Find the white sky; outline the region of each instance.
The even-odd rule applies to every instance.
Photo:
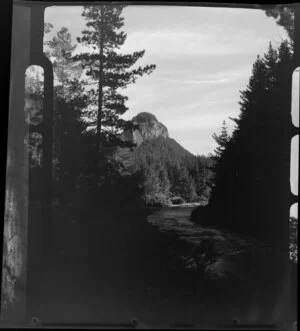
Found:
[[[137,64],[156,64],[157,68],[151,75],[140,78],[137,83],[128,87],[126,93],[130,99],[127,104],[129,110],[124,117],[129,119],[138,113],[144,111],[153,113],[168,128],[170,136],[175,139],[184,147],[195,154],[209,154],[216,146],[212,136],[214,132],[219,133],[222,121],[226,120],[231,131],[234,123],[227,118],[237,116],[239,112],[239,91],[245,88],[249,80],[253,64],[258,54],[262,55],[267,51],[270,40],[275,47],[287,36],[282,28],[277,26],[274,19],[267,17],[262,10],[250,9],[161,6],[128,6],[123,12],[125,23],[123,29],[127,34],[127,39],[121,50],[125,53],[146,49],[145,56]],[[82,10],[81,6],[53,7],[45,9],[45,22],[51,22],[54,26],[53,32],[46,36],[52,38],[53,34],[63,26],[67,27],[71,33],[74,44],[85,27],[85,21],[81,16]],[[297,174],[293,166],[292,170],[294,178],[290,184],[295,191]],[[299,95],[293,90],[293,100],[299,100]],[[293,123],[299,123],[299,117],[294,116]],[[299,102],[294,103],[294,109],[299,109]]]
[[[298,203],[296,203],[292,205],[290,211],[290,215],[298,219]]]
[[[222,121],[230,116],[236,116],[239,112],[239,90],[245,88],[251,74],[252,65],[257,55],[266,52],[270,41],[277,46],[285,35],[284,31],[276,25],[274,20],[266,16],[263,11],[251,9],[154,6],[129,6],[122,11],[125,19],[124,30],[127,34],[127,39],[122,49],[123,53],[146,49],[145,55],[139,64],[156,64],[157,68],[152,75],[143,77],[135,84],[128,87],[126,92],[129,97],[128,105],[130,110],[126,114],[125,118],[131,118],[138,113],[144,111],[151,112],[168,128],[170,135],[186,148],[195,154],[207,154],[215,148],[215,143],[212,137],[213,132],[219,132]],[[74,43],[85,27],[85,22],[81,16],[82,6],[72,7],[49,7],[45,13],[45,21],[55,25],[54,33],[63,26],[67,27],[72,35]],[[234,126],[229,119],[227,125]]]

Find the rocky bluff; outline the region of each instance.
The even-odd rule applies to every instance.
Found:
[[[143,143],[150,140],[161,137],[167,139],[169,138],[169,134],[167,128],[161,123],[157,119],[153,114],[146,112],[142,112],[137,115],[130,120],[139,128],[137,128],[131,131],[124,132],[121,136],[122,140],[131,142],[139,146]],[[113,156],[115,160],[122,163],[123,165],[121,172],[124,175],[128,175],[132,174],[137,170],[132,148],[122,148],[118,147]]]
[[[161,123],[157,119],[153,114],[146,112],[142,112],[131,119],[133,123],[139,127],[131,132],[125,132],[123,135],[123,139],[130,141],[138,145],[142,144],[144,141],[149,140],[160,137],[167,138],[169,137],[168,131],[166,127]]]

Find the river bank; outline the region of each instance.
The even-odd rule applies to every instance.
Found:
[[[228,278],[240,278],[245,280],[254,276],[252,272],[266,273],[265,266],[269,264],[273,260],[274,247],[258,241],[253,238],[244,236],[213,227],[204,227],[197,225],[190,221],[190,216],[192,212],[197,206],[190,204],[178,206],[165,207],[155,211],[147,218],[150,223],[157,227],[163,232],[176,234],[178,238],[188,244],[189,250],[189,256],[186,251],[182,253],[180,257],[185,268],[195,270],[204,270],[207,277],[219,279]],[[251,256],[251,272],[249,274],[248,265],[250,262],[249,256]]]
[[[258,265],[252,253],[253,244],[215,229],[204,229],[194,226],[187,218],[194,206],[173,206],[173,207],[132,211],[121,217],[108,217],[101,215],[98,220],[89,219],[84,223],[62,222],[58,218],[53,225],[53,244],[46,268],[36,281],[37,292],[28,316],[37,316],[40,320],[50,323],[79,323],[126,324],[134,318],[148,325],[165,327],[171,324],[187,324],[215,326],[222,324],[231,326],[233,318],[237,317],[243,323],[279,323],[282,313],[286,315],[289,306],[282,307],[285,301],[279,300],[281,288],[274,285],[275,278],[267,270],[270,264],[264,266]],[[245,268],[243,273],[235,272],[239,262]],[[279,302],[281,306],[274,307]]]

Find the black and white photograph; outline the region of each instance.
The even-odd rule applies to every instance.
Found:
[[[96,2],[88,4],[15,1],[13,7],[8,131],[3,246],[0,325],[117,326],[122,328],[239,327],[259,326],[297,330],[298,192],[300,55],[296,29],[300,22],[299,5],[255,6],[219,5],[161,5]]]

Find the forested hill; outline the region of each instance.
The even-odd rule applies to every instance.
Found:
[[[119,148],[114,157],[124,165],[123,173],[127,174],[140,173],[143,189],[143,198],[146,204],[155,205],[188,202],[195,202],[208,199],[210,190],[209,185],[212,174],[210,169],[211,163],[210,158],[203,156],[195,156],[184,148],[175,140],[169,137],[168,129],[161,123],[157,119],[153,114],[144,112],[134,117],[131,121],[136,125],[136,129],[131,132],[124,133],[122,139],[133,142],[137,147],[129,148]]]

